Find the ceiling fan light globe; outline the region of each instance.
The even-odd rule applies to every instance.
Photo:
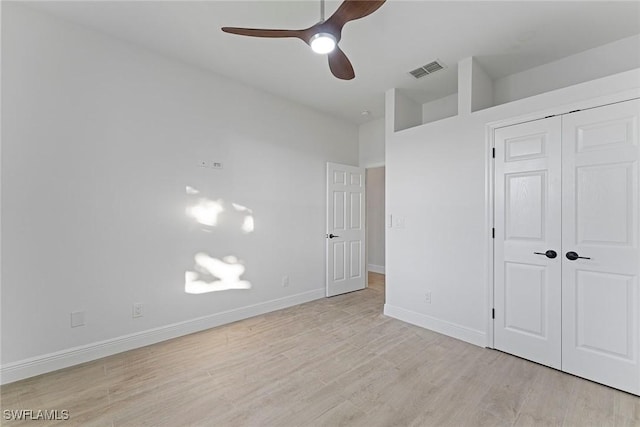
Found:
[[[327,33],[318,33],[311,37],[310,42],[311,49],[316,53],[321,54],[325,54],[329,53],[335,49],[336,45],[336,41],[335,37],[331,34]]]

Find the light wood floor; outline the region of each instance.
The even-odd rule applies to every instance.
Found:
[[[348,426],[486,426],[491,425],[640,426],[640,398],[498,352],[480,348],[381,315],[384,298],[384,275],[370,274],[370,288],[363,291],[316,301],[11,384],[1,387],[2,409],[68,409],[71,418],[59,425],[104,426]],[[45,426],[47,422],[34,420],[30,425]],[[3,425],[20,425],[3,419]]]

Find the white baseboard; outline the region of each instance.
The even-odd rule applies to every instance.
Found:
[[[141,347],[237,321],[322,298],[326,295],[324,289],[319,289],[286,297],[197,318],[160,327],[90,344],[67,349],[6,364],[0,366],[0,384],[5,384],[49,372]]]
[[[384,309],[384,314],[390,317],[427,329],[470,343],[484,348],[487,344],[486,333],[426,315],[401,308],[385,304]]]
[[[368,271],[381,274],[385,274],[385,266],[376,265],[372,264],[368,264],[367,267]]]

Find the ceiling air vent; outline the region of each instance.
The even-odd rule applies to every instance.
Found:
[[[418,79],[435,72],[441,70],[445,68],[443,64],[437,61],[434,61],[430,63],[409,72],[412,76]]]

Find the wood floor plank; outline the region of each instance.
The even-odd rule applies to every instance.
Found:
[[[337,387],[335,382],[331,384],[324,385],[319,389],[305,396],[295,405],[289,405],[288,410],[274,416],[262,418],[261,425],[282,426],[296,426],[309,425],[309,423],[337,406],[346,400]]]
[[[517,426],[555,426],[562,425],[566,416],[568,408],[563,400],[566,396],[570,396],[577,384],[577,378],[571,376],[550,368],[542,368],[527,398],[523,404],[515,424]]]
[[[500,381],[496,381],[491,387],[481,403],[481,409],[492,414],[501,419],[505,419],[511,422],[515,422],[522,406],[531,391],[533,383],[544,367],[513,356],[505,360],[505,364]]]
[[[344,427],[356,425],[363,425],[364,421],[367,416],[366,413],[357,408],[357,407],[347,400],[342,402],[338,405],[311,421],[310,425],[320,427],[324,426],[329,427]]]
[[[623,392],[616,392],[614,398],[614,414],[618,417],[627,418],[634,421],[640,425],[640,399],[636,396]]]
[[[511,357],[499,352],[481,352],[473,362],[462,368],[461,375],[454,378],[449,377],[450,383],[444,386],[439,392],[439,396],[436,400],[437,405],[430,407],[428,422],[434,425],[471,425],[478,416],[484,419],[499,419],[498,417],[490,415],[479,407],[484,398],[490,390],[490,386],[494,383],[496,375],[499,375],[505,359]],[[426,421],[423,415],[414,421]]]
[[[346,398],[359,407],[366,410],[370,407],[386,403],[390,392],[400,376],[399,369],[380,358],[374,357],[363,364],[335,379],[336,389]]]
[[[616,418],[614,412],[614,397],[617,391],[593,382],[582,379],[576,379],[577,383],[573,394],[573,398],[570,402],[565,420],[565,425],[582,425],[586,427],[594,426],[612,426],[616,424]]]

